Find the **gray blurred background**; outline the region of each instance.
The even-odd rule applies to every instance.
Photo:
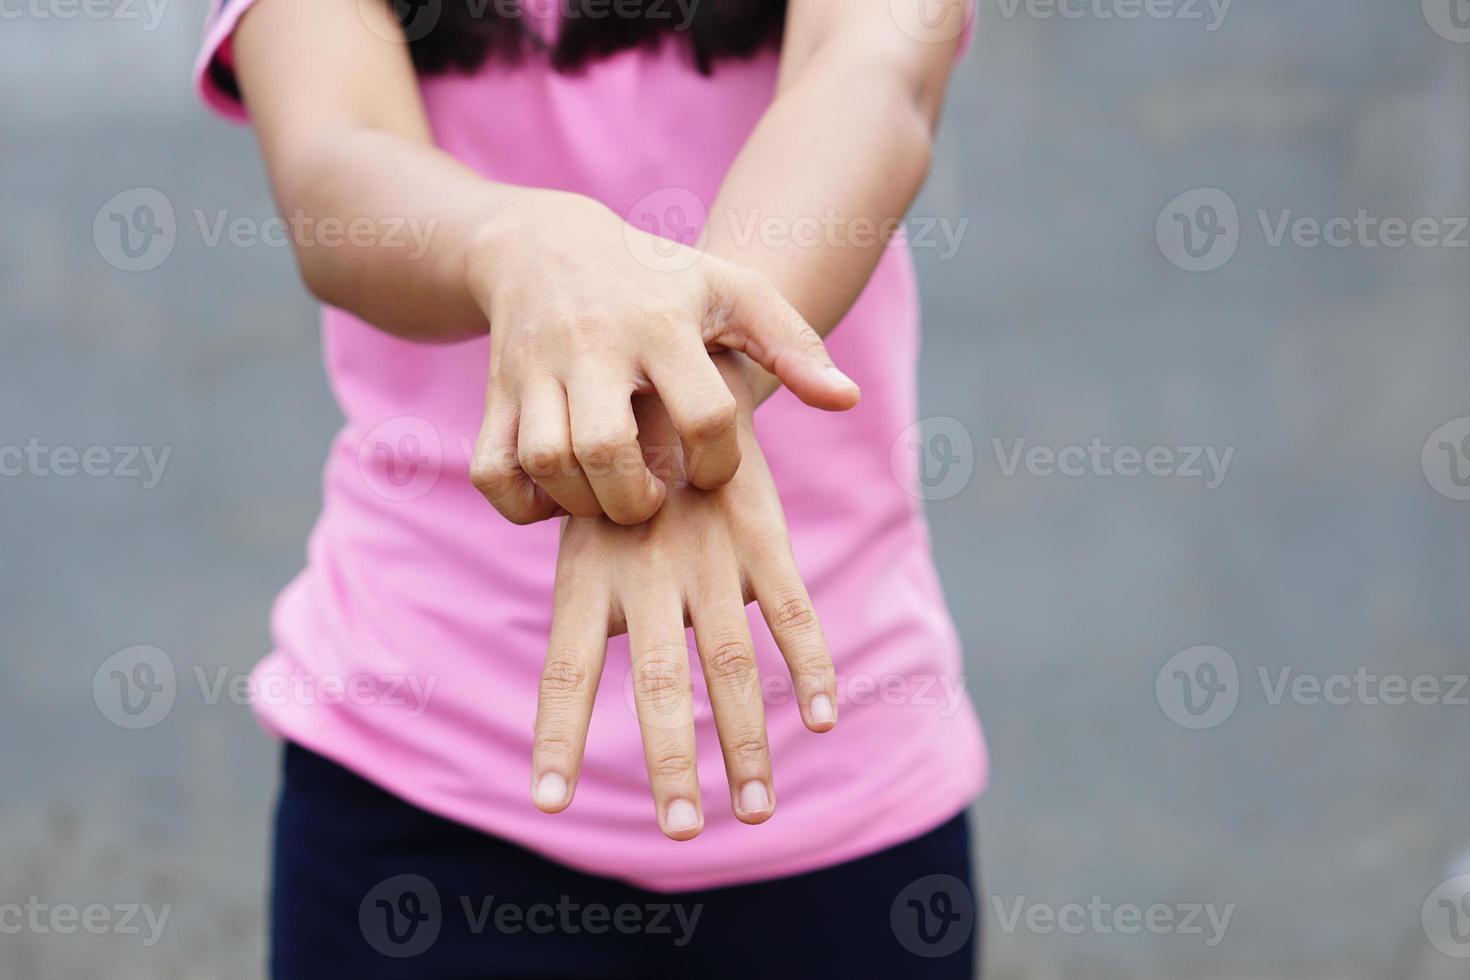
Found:
[[[977,808],[986,891],[981,903],[989,977],[1438,978],[1470,975],[1470,909],[1456,875],[1470,871],[1470,708],[1457,680],[1470,671],[1470,490],[1470,337],[1467,332],[1470,190],[1470,28],[1466,0],[1242,0],[1230,7],[1090,0],[1067,7],[982,0],[977,45],[957,74],[936,170],[914,215],[969,221],[957,252],[917,248],[925,295],[924,414],[973,445],[929,504],[940,571],[969,652],[969,681],[993,749],[993,784]],[[313,309],[285,248],[208,245],[191,217],[196,208],[264,221],[273,211],[251,134],[205,116],[186,80],[205,12],[201,4],[159,0],[89,16],[59,0],[6,7],[0,41],[0,216],[0,344],[0,447],[46,446],[54,470],[93,447],[95,475],[62,476],[28,463],[0,478],[0,846],[0,903],[169,905],[162,935],[0,929],[0,976],[20,978],[194,978],[259,976],[275,751],[241,704],[202,697],[194,675],[240,677],[267,648],[269,602],[301,564],[325,449],[339,419],[325,389]],[[183,677],[172,713],[143,731],[114,725],[93,699],[93,677],[109,655],[141,643],[165,650]],[[93,230],[105,201],[136,188],[157,188],[180,214],[174,251],[152,271],[128,273],[103,260]],[[1085,447],[1187,450],[1149,476],[1089,463],[1072,476],[1007,458],[1015,449]],[[1313,246],[1309,231],[1272,242],[1280,219],[1353,217],[1420,222],[1419,241],[1390,248],[1388,227]],[[1179,471],[1191,446],[1230,457],[1223,481]],[[134,478],[115,446],[170,453],[155,486],[140,455]],[[1174,926],[1129,929],[1127,906],[1163,906]],[[1360,678],[1335,705],[1311,691],[1341,675]],[[1393,704],[1395,676],[1425,703]],[[1215,680],[1216,701],[1184,684]]]

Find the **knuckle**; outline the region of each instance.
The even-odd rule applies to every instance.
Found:
[[[740,678],[756,671],[757,667],[752,645],[742,637],[731,636],[719,639],[712,645],[706,659],[707,666],[713,676],[723,679]]]
[[[650,496],[645,499],[630,501],[619,501],[612,504],[607,508],[607,516],[615,523],[625,526],[635,526],[644,524],[657,512],[660,502],[656,496]]]
[[[649,758],[648,765],[650,776],[656,779],[682,779],[692,776],[695,770],[695,764],[693,756],[685,751],[676,751],[657,753]]]
[[[689,416],[685,423],[688,437],[698,442],[711,442],[725,437],[734,431],[737,418],[737,407],[733,397],[727,393],[715,403],[704,407]]]
[[[509,488],[512,479],[510,471],[492,460],[478,460],[470,467],[470,478],[472,485],[489,497],[501,495]]]
[[[576,458],[587,470],[601,474],[611,472],[632,452],[637,452],[636,434],[612,431],[592,433],[574,442],[573,451]]]
[[[660,336],[666,336],[676,330],[689,324],[691,317],[689,312],[678,307],[658,306],[646,310],[640,314],[639,319],[649,330]]]
[[[543,696],[553,698],[579,695],[585,691],[587,683],[587,672],[583,665],[569,654],[558,654],[548,658],[544,666],[540,689]]]
[[[785,314],[795,335],[797,344],[807,355],[824,360],[830,359],[823,339],[795,310],[790,310]]]
[[[509,522],[518,526],[524,526],[536,523],[547,518],[550,512],[536,505],[534,501],[523,499],[509,499],[504,496],[499,499],[492,501],[497,511]]]
[[[519,462],[522,470],[529,476],[538,481],[551,478],[567,471],[571,455],[569,447],[553,444],[540,444],[520,447]]]
[[[828,686],[827,681],[833,676],[833,666],[830,656],[824,647],[814,646],[797,652],[791,659],[791,669],[793,674],[820,683],[824,689]]]
[[[724,742],[724,750],[728,759],[735,764],[747,766],[764,764],[768,756],[768,743],[763,734],[756,731],[739,733]]]
[[[538,732],[533,744],[533,754],[539,758],[567,758],[575,756],[577,747],[575,740],[565,732],[557,731]]]
[[[634,667],[633,680],[635,693],[640,700],[652,706],[666,706],[677,702],[683,698],[688,690],[688,683],[685,677],[685,667],[670,657],[658,657],[640,663]]]
[[[789,631],[799,631],[811,629],[816,623],[815,613],[807,597],[795,592],[779,594],[772,605],[771,619],[777,629]]]

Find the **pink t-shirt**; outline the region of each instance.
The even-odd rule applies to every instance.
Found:
[[[489,344],[485,338],[444,346],[406,343],[331,307],[322,315],[326,368],[346,423],[331,445],[323,482],[323,511],[309,541],[307,566],[279,597],[273,613],[274,650],[254,669],[255,710],[266,728],[338,762],[415,805],[528,847],[564,864],[660,890],[685,890],[793,874],[860,857],[921,834],[954,816],[983,790],[988,765],[978,721],[965,693],[961,649],[933,567],[908,430],[917,417],[918,296],[909,252],[900,244],[889,249],[856,306],[829,338],[830,353],[865,393],[858,409],[837,415],[812,410],[782,390],[757,411],[756,428],[788,518],[794,553],[829,640],[837,671],[840,722],[831,734],[813,735],[801,724],[786,667],[755,607],[748,610],[763,678],[778,809],[764,826],[734,820],[703,677],[693,670],[705,829],[694,842],[670,842],[657,827],[631,694],[626,637],[611,640],[575,801],[562,815],[543,815],[529,801],[532,727],[552,608],[558,524],[517,527],[502,519],[468,482],[469,457],[482,419]],[[698,75],[673,43],[597,60],[582,75],[558,75],[542,60],[423,80],[422,93],[437,145],[491,179],[587,194],[637,222],[652,214],[671,225],[713,198],[736,153],[774,95],[776,55],[719,64],[711,78]],[[219,82],[229,75],[228,38],[249,0],[217,1],[195,74],[209,105],[236,119],[244,112]]]

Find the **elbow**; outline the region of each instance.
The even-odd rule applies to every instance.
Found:
[[[895,99],[885,122],[887,132],[893,134],[896,152],[892,156],[895,162],[895,178],[916,193],[926,180],[934,159],[936,131],[933,118],[918,100],[905,96]]]
[[[298,240],[293,246],[299,277],[306,290],[318,301],[327,305],[339,306],[336,285],[337,276],[333,274],[330,264],[322,254],[326,250],[309,247]]]
[[[934,160],[936,131],[932,119],[917,106],[910,114],[910,124],[913,135],[913,158],[914,178],[917,184],[922,185],[928,174]]]

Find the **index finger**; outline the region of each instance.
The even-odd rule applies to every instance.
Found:
[[[735,474],[741,459],[737,428],[737,403],[724,378],[702,345],[692,342],[688,347],[650,361],[645,368],[679,437],[685,456],[685,467],[691,484],[702,489],[713,489],[726,484]]]

